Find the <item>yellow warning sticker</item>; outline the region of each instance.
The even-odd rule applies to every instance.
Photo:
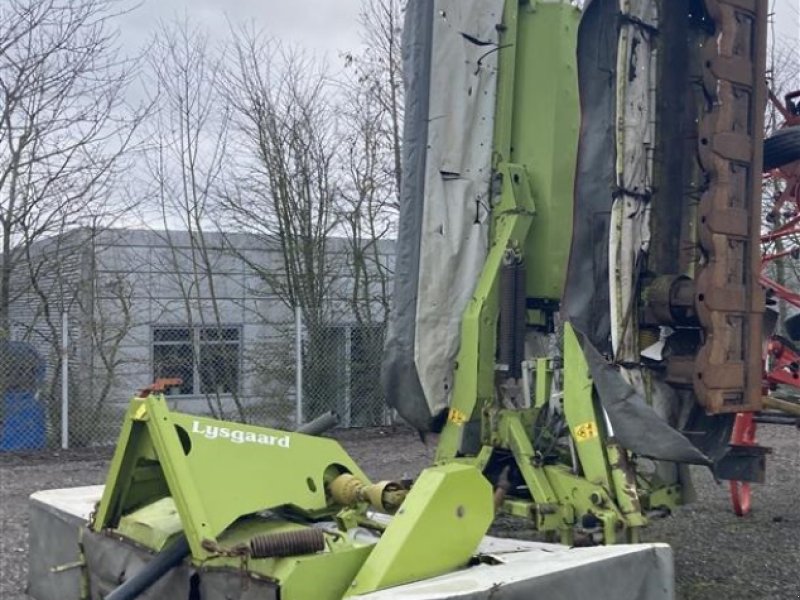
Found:
[[[453,423],[457,425],[464,425],[468,420],[467,415],[463,412],[457,409],[451,408],[448,415],[448,420]]]
[[[147,412],[147,409],[145,404],[141,404],[136,410],[133,416],[134,421],[135,420],[144,420],[145,417]]]
[[[598,436],[598,429],[596,423],[592,421],[590,421],[579,425],[574,428],[574,437],[578,442],[587,441]]]

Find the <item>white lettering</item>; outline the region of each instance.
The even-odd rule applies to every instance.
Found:
[[[226,439],[237,444],[249,443],[270,446],[277,446],[283,448],[290,448],[290,435],[277,436],[238,429],[234,429],[215,425],[203,425],[198,420],[193,420],[191,428],[191,433],[201,435],[209,440],[222,439]]]

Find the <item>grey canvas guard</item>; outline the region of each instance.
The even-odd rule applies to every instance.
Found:
[[[407,101],[404,132],[400,217],[396,250],[394,302],[388,329],[383,377],[388,403],[421,432],[436,428],[435,415],[443,415],[449,405],[463,313],[471,298],[487,257],[490,219],[488,215],[497,75],[498,24],[502,21],[503,0],[434,0],[409,3],[406,14],[404,49],[404,67]]]
[[[673,428],[657,414],[644,398],[633,389],[613,366],[609,364],[591,343],[578,331],[578,338],[581,343],[597,393],[612,425],[614,436],[623,447],[637,454],[655,459],[711,466],[712,462],[682,434]]]
[[[618,0],[590,0],[585,7],[578,34],[578,70],[582,117],[575,188],[573,234],[562,309],[577,334],[589,366],[600,402],[605,410],[616,438],[622,446],[640,455],[661,460],[709,465],[712,461],[688,439],[664,420],[603,356],[611,354],[609,304],[609,217],[615,193],[615,153],[609,150],[616,147],[615,130],[617,98],[616,79],[618,40],[621,18]]]
[[[615,154],[614,124],[616,101],[615,73],[617,61],[619,11],[616,0],[590,0],[586,5],[579,27],[577,56],[581,113],[581,123],[575,184],[573,230],[562,308],[566,318],[576,330],[582,332],[591,344],[605,354],[611,352],[611,344],[608,259],[610,214],[613,201]]]
[[[434,0],[417,0],[407,3],[403,34],[403,54],[405,95],[406,99],[402,151],[403,174],[401,188],[401,203],[396,250],[392,311],[389,319],[382,372],[383,387],[388,405],[396,409],[403,418],[420,431],[429,431],[431,412],[424,396],[414,360],[416,307],[419,279],[419,254],[425,185],[425,168],[428,127],[433,12]]]

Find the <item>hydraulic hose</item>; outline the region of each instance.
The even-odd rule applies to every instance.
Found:
[[[309,435],[319,435],[337,426],[340,420],[338,415],[334,411],[329,411],[302,425],[295,430],[298,433]]]
[[[190,554],[190,548],[186,537],[182,532],[175,541],[157,554],[151,561],[146,564],[142,570],[116,588],[106,596],[104,600],[133,600],[159,580],[164,574],[182,562]]]

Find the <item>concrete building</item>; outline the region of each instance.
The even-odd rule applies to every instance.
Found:
[[[162,232],[116,229],[93,231],[83,229],[37,243],[29,261],[15,269],[12,286],[15,292],[10,312],[11,339],[33,343],[48,360],[49,372],[42,397],[47,404],[51,431],[59,431],[61,397],[60,362],[62,314],[68,329],[70,436],[76,445],[109,443],[116,434],[122,414],[132,394],[158,377],[180,377],[184,382],[169,395],[175,410],[210,414],[223,418],[285,427],[293,425],[297,408],[295,315],[279,285],[284,261],[278,245],[246,234],[204,234],[203,243],[187,232]],[[378,381],[383,328],[381,311],[394,245],[389,241],[377,243],[379,266],[371,265],[369,290],[374,290],[374,317],[357,319],[353,307],[352,255],[346,240],[333,238],[327,245],[324,274],[318,276],[327,289],[324,315],[312,331],[306,322],[303,328],[303,418],[309,418],[325,410],[337,410],[349,426],[382,424],[385,414]]]

